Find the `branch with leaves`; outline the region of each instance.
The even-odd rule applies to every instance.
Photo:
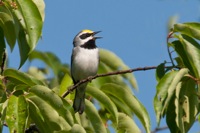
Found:
[[[188,132],[194,122],[200,111],[199,104],[200,88],[199,90],[200,68],[200,48],[199,44],[200,36],[200,23],[189,23],[175,24],[168,36],[166,40],[171,66],[165,68],[165,63],[160,64],[159,66],[143,67],[131,69],[116,55],[110,51],[106,50],[100,50],[100,54],[101,60],[99,70],[104,74],[99,74],[82,80],[70,88],[66,92],[66,87],[71,85],[68,65],[62,63],[59,58],[50,52],[43,52],[33,51],[36,46],[38,41],[41,36],[44,19],[44,9],[45,5],[43,0],[37,1],[33,1],[15,0],[13,3],[8,0],[0,0],[1,21],[0,28],[0,54],[2,57],[0,62],[1,68],[1,79],[5,79],[9,82],[0,82],[0,102],[1,106],[0,110],[1,114],[0,129],[2,133],[4,125],[8,126],[10,132],[24,132],[28,129],[39,131],[45,133],[56,131],[61,132],[88,132],[86,131],[94,132],[107,133],[110,125],[118,132],[128,131],[137,132],[141,132],[132,117],[137,116],[147,133],[151,133],[151,124],[148,112],[142,103],[131,92],[131,87],[137,86],[136,81],[133,74],[127,74],[137,71],[142,71],[156,69],[156,79],[158,83],[156,86],[156,93],[154,99],[154,107],[158,126],[163,116],[166,116],[167,125],[170,131],[177,132]],[[54,76],[49,79],[45,72],[37,67],[33,68],[29,68],[28,72],[22,72],[17,69],[5,68],[6,60],[6,55],[4,49],[7,48],[7,43],[11,51],[17,43],[19,47],[20,62],[19,69],[29,57],[29,61],[36,59],[42,60],[53,72]],[[97,78],[99,78],[97,82],[95,80],[94,86],[88,86],[86,93],[95,99],[100,103],[100,109],[97,109],[91,101],[85,99],[86,107],[83,117],[80,117],[80,121],[84,123],[84,126],[80,124],[74,114],[71,104],[73,97],[66,97],[69,93],[75,90],[77,86]],[[166,127],[155,128],[155,132],[166,129]],[[105,127],[107,121],[112,123]],[[117,75],[119,76],[108,77],[112,75]],[[171,48],[175,54],[172,55]],[[100,79],[99,77],[106,77]]]
[[[106,73],[102,74],[98,74],[94,76],[91,76],[87,78],[82,80],[70,87],[68,89],[62,96],[63,98],[67,96],[70,92],[74,91],[77,87],[84,83],[91,81],[94,79],[101,77],[116,75],[121,74],[131,73],[137,71],[144,71],[148,70],[157,69],[157,66],[150,66],[146,67],[140,67],[126,70],[122,70],[111,72]],[[165,68],[171,69],[174,68],[178,68],[180,67],[172,66],[166,66]]]

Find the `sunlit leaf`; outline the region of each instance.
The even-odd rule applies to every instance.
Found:
[[[6,121],[8,125],[10,132],[24,132],[26,128],[27,120],[28,114],[27,103],[24,97],[24,96],[17,97],[13,95],[9,98],[8,105],[6,113]]]
[[[182,44],[187,57],[188,57],[188,60],[191,66],[192,66],[192,70],[190,68],[190,72],[191,71],[193,71],[196,77],[199,78],[200,76],[200,69],[199,71],[200,63],[200,45],[193,39],[189,37],[185,36],[179,36],[179,39],[181,43]]]
[[[4,103],[0,103],[0,111],[1,115],[0,124],[0,132],[2,132],[5,120],[6,116],[6,112],[8,100],[7,99]]]
[[[49,131],[58,131],[66,129],[64,130],[70,130],[71,128],[71,127],[63,115],[60,115],[59,108],[57,110],[52,107],[54,106],[51,106],[51,104],[41,99],[40,97],[36,96],[32,96],[27,98],[31,101],[30,102],[35,104],[39,111],[42,116],[43,120],[43,121],[45,124],[46,125],[41,125],[43,130],[44,127],[43,126],[47,125],[46,127],[50,128],[49,129]],[[36,124],[37,122],[37,118],[32,118],[32,119],[36,120]],[[39,116],[37,117],[42,117],[40,116]],[[61,106],[60,108],[62,108]],[[40,118],[39,120],[41,120]],[[41,124],[41,121],[40,122]]]
[[[94,130],[95,130],[95,133],[107,133],[106,128],[99,115],[95,107],[91,102],[86,99],[85,102],[86,107],[85,108],[85,112],[89,120],[90,120]]]
[[[167,92],[170,85],[172,81],[178,72],[176,71],[172,71],[168,73],[158,82],[158,83],[156,87],[157,91],[156,89],[156,94],[154,98],[154,108],[156,115],[156,119],[159,126],[160,122],[160,119],[162,115],[162,113],[161,113],[163,108],[163,104],[165,103],[163,103],[167,96]]]
[[[175,111],[176,115],[175,118],[175,122],[177,123],[172,123],[171,121],[171,124],[176,124],[178,128],[181,132],[181,133],[185,133],[184,127],[182,119],[183,113],[184,113],[182,107],[181,109],[181,104],[183,103],[180,103],[184,101],[183,100],[179,98],[179,95],[181,90],[182,82],[179,82],[177,85],[176,89],[175,90],[175,101],[174,99],[175,109],[170,111]],[[169,127],[170,129],[170,124]],[[171,113],[170,115],[172,115]],[[167,117],[169,117],[168,115]]]
[[[44,22],[45,14],[45,4],[43,0],[32,0],[36,5],[39,11],[42,18],[43,23]]]
[[[44,71],[40,71],[42,70],[36,67],[31,66],[31,68],[30,66],[27,72],[27,73],[36,78],[39,80],[43,80],[42,81],[46,79]]]
[[[119,111],[117,112],[122,112],[131,117],[133,117],[133,113],[131,109],[129,108],[127,104],[115,97],[109,94],[107,94],[110,99],[114,102],[117,107]]]
[[[175,93],[170,101],[169,105],[167,109],[166,115],[167,123],[171,132],[179,131],[180,132],[185,133],[183,132],[188,132],[191,127],[195,121],[196,117],[198,113],[198,106],[199,108],[198,98],[195,94],[197,90],[196,89],[196,85],[195,81],[187,77],[184,77],[181,82],[180,81],[176,88]]]
[[[38,85],[31,87],[29,91],[30,92],[36,95],[40,98],[45,102],[44,104],[50,108],[52,108],[52,110],[58,114],[55,115],[59,115],[63,119],[67,120],[68,123],[72,126],[74,124],[74,120],[72,115],[70,111],[73,108],[69,105],[66,105],[65,101],[60,98],[62,97],[60,97],[51,90],[48,88],[44,86]],[[48,111],[47,109],[46,111]],[[49,115],[48,117],[50,117]]]
[[[182,121],[184,128],[183,128],[185,132],[188,132],[191,127],[195,121],[198,113],[199,104],[198,101],[198,96],[194,94],[197,92],[196,88],[196,84],[194,80],[188,78],[184,78],[186,79],[182,81],[181,91],[180,89],[179,97],[177,97],[178,102],[179,100],[179,105],[181,106],[181,110],[178,112],[176,112],[177,116],[178,117],[180,118],[179,121]],[[180,113],[181,112],[183,113]]]
[[[72,79],[70,75],[67,73],[66,73],[61,82],[59,92],[59,93],[61,97],[65,91],[66,92],[69,86],[73,85]],[[69,93],[69,95],[70,95],[70,94]]]
[[[176,24],[174,26],[174,32],[181,32],[179,33],[187,35],[193,38],[199,39],[200,41],[200,23],[192,22],[188,23],[184,23],[180,24],[182,23]]]
[[[178,72],[174,77],[168,88],[167,92],[167,96],[163,106],[162,113],[163,115],[164,113],[164,111],[167,107],[168,106],[172,96],[173,96],[175,88],[176,88],[178,84],[185,75],[188,74],[188,69],[184,68],[179,71]]]
[[[77,124],[81,125],[85,130],[87,133],[94,133],[95,131],[92,126],[90,121],[87,116],[86,113],[84,113],[80,115],[77,113],[75,113],[76,118],[77,122]],[[102,120],[102,117],[101,118]]]
[[[51,132],[51,128],[45,128],[49,126],[48,125],[46,121],[45,122],[44,118],[41,113],[39,109],[35,103],[29,100],[28,101],[29,105],[29,109],[30,117],[36,125],[38,128],[40,132],[44,133],[47,132],[45,133]]]
[[[43,21],[37,6],[36,5],[32,0],[17,0],[16,2],[17,6],[16,4],[17,7],[13,9],[14,8],[10,7],[12,9],[13,17],[15,20],[15,26],[17,30],[16,32],[18,36],[17,35],[18,44],[20,52],[20,63],[19,68],[24,64],[27,59],[29,55],[33,50],[37,44],[42,32]],[[10,5],[9,3],[8,5]]]
[[[173,15],[175,16],[171,16],[168,21],[167,26],[168,34],[174,26],[175,23],[177,23],[177,21],[179,18],[179,16],[177,15]]]
[[[102,78],[98,78],[92,81],[91,85],[95,84],[94,85],[95,87],[100,88],[103,84],[108,83],[113,83],[123,86],[123,88],[128,90],[131,94],[132,92],[132,88],[131,90],[129,83],[128,85],[123,76],[119,75],[114,75],[112,76],[107,76]],[[109,66],[103,62],[101,61],[99,65],[98,74],[103,73],[107,73],[112,72],[117,70],[114,70]]]
[[[42,18],[40,13],[37,7],[33,1],[29,0],[18,0],[17,2],[16,0],[18,7],[18,8],[20,11],[25,22],[27,33],[29,37],[27,38],[28,40],[27,39],[30,48],[30,52],[34,49],[41,35],[43,22],[42,23]]]
[[[113,72],[115,70],[122,70],[131,69],[126,65],[124,63],[117,55],[110,51],[104,49],[100,49],[100,61],[101,61],[107,65],[112,68]],[[138,89],[136,80],[132,73],[128,73],[121,76],[124,76],[125,79],[127,79],[133,88]]]
[[[36,84],[43,85],[45,84],[39,80],[38,80],[27,74],[14,69],[6,69],[3,74],[6,78],[16,84],[25,84],[29,86],[38,85]]]
[[[117,109],[115,105],[110,99],[107,95],[98,89],[97,88],[88,86],[86,90],[86,94],[87,93],[99,101],[111,114],[114,119],[114,123],[116,123],[117,125],[118,122]]]
[[[81,126],[77,124],[74,124],[71,130],[71,133],[86,133],[85,129]]]
[[[61,68],[61,63],[58,57],[52,53],[50,52],[44,52],[36,51],[36,50],[34,51],[30,54],[29,59],[31,61],[35,59],[41,60],[42,61],[46,63],[46,65],[48,65],[53,71],[55,75],[57,75],[59,71],[60,66]]]
[[[120,86],[115,84],[109,83],[104,85],[100,88],[100,89],[104,92],[114,96],[115,97],[127,104],[136,115],[139,119],[145,128],[146,132],[150,133],[150,119],[148,114],[145,108],[144,107],[137,98],[126,90],[124,89]],[[113,93],[114,92],[116,93]]]
[[[119,113],[118,116],[118,120],[119,122],[117,130],[118,128],[118,132],[127,133],[134,133],[132,132],[136,133],[140,133],[141,132],[137,125],[135,123],[132,118],[122,113]]]

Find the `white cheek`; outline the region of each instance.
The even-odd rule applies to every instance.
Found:
[[[82,45],[89,41],[90,40],[92,40],[94,38],[91,36],[83,40],[81,40],[81,45]]]

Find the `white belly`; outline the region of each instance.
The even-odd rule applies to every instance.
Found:
[[[72,64],[72,75],[75,81],[76,81],[87,78],[87,77],[91,76],[96,75],[98,69],[99,59],[99,52],[97,48],[95,49],[85,49],[78,47],[77,47],[73,49],[79,50],[79,51],[75,53],[74,58]]]

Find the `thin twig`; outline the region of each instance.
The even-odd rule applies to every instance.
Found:
[[[174,62],[173,61],[172,56],[170,51],[170,47],[168,46],[167,46],[167,50],[168,50],[169,57],[173,66],[175,66]],[[169,40],[172,36],[173,32],[170,32],[167,37],[167,44],[169,43]]]
[[[84,83],[88,82],[99,77],[103,77],[108,76],[122,74],[131,73],[137,71],[143,71],[155,69],[158,67],[156,66],[152,66],[148,67],[142,67],[131,69],[126,70],[122,70],[111,72],[106,73],[102,74],[98,74],[94,76],[91,76],[87,78],[80,81],[71,87],[69,87],[69,88],[62,96],[63,98],[67,96],[68,94],[74,90],[80,85]],[[176,67],[166,66],[168,67],[164,67],[167,68],[178,68]]]
[[[169,129],[168,126],[164,126],[163,127],[159,127],[155,128],[152,132],[151,130],[151,133],[158,133],[156,132],[161,131]]]
[[[161,127],[157,127],[152,131],[150,132],[153,133],[157,133],[157,132],[169,129],[169,127],[168,126],[165,126]],[[196,118],[194,122],[194,123],[197,122],[198,122],[198,118]]]

